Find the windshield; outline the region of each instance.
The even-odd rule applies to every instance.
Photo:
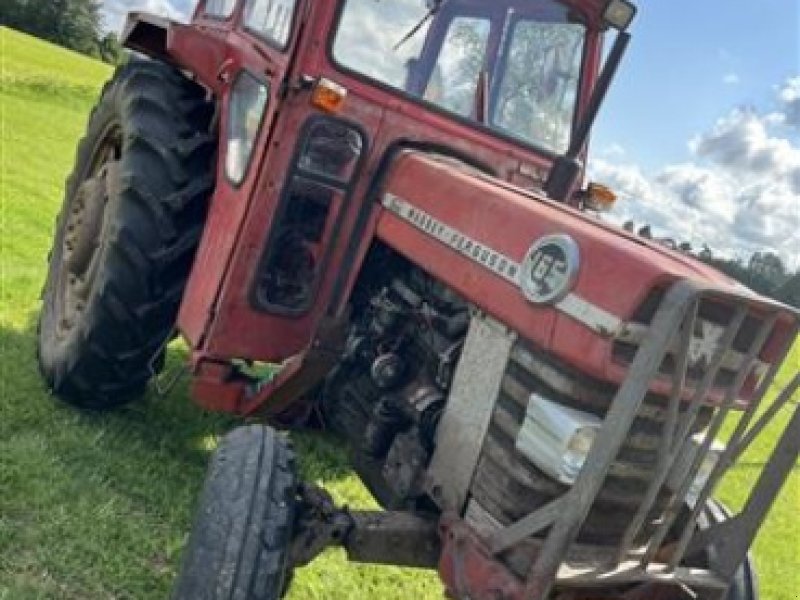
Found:
[[[562,154],[568,147],[575,113],[586,32],[585,26],[571,19],[569,9],[555,0],[512,0],[504,2],[478,2],[474,0],[447,0],[437,3],[430,0],[345,0],[333,47],[334,58],[342,66],[421,99],[462,117],[477,121],[497,131],[553,153]]]

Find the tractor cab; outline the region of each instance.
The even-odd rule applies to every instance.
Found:
[[[366,231],[377,210],[375,195],[403,151],[416,150],[446,158],[523,188],[541,190],[552,198],[576,205],[588,130],[629,37],[625,30],[636,11],[628,2],[584,0],[438,0],[346,0],[336,3],[310,3],[282,0],[208,1],[199,3],[191,25],[171,24],[160,50],[151,17],[132,15],[124,38],[127,46],[176,61],[219,97],[220,149],[216,189],[205,231],[179,317],[179,328],[195,349],[196,395],[212,407],[243,410],[230,399],[229,370],[229,357],[280,363],[306,350],[322,319],[342,314],[359,265],[371,246]],[[601,73],[602,37],[608,29],[617,29],[617,41]]]

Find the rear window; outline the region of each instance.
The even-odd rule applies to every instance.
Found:
[[[207,0],[205,7],[205,13],[210,16],[216,17],[229,18],[236,4],[236,0]]]
[[[283,49],[288,45],[296,4],[296,0],[249,0],[245,6],[244,21],[246,27],[261,37]]]

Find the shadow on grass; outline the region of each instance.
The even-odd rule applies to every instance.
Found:
[[[89,598],[111,597],[164,598],[171,584],[204,478],[209,455],[223,435],[242,422],[237,418],[205,412],[190,401],[185,380],[163,398],[151,393],[125,407],[106,412],[84,412],[66,405],[49,394],[39,373],[35,357],[35,320],[33,316],[24,330],[0,327],[0,597],[4,581],[10,581],[12,597],[21,597],[26,572],[48,573],[54,583],[36,587],[39,597]],[[293,434],[303,477],[351,490],[355,485],[344,445],[327,435],[312,432]],[[175,347],[169,350],[166,369],[178,368],[187,358],[186,349]]]
[[[191,401],[185,377],[165,396],[159,397],[152,388],[143,398],[126,406],[106,412],[82,411],[61,403],[46,390],[35,360],[36,316],[32,315],[25,331],[0,328],[0,355],[2,359],[3,398],[0,402],[3,414],[0,430],[9,436],[34,431],[45,438],[64,468],[75,477],[99,478],[115,488],[117,483],[130,490],[139,490],[132,497],[146,492],[148,482],[167,477],[194,490],[202,480],[209,455],[224,434],[243,422],[237,417],[206,412]],[[321,433],[309,432],[292,434],[298,452],[303,478],[332,481],[351,475],[347,451],[339,440]],[[169,348],[165,369],[167,373],[180,368],[188,359],[188,351],[177,343]]]

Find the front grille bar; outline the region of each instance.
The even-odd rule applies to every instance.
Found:
[[[738,372],[736,378],[726,391],[723,403],[714,416],[699,448],[693,450],[692,465],[684,476],[679,488],[674,494],[666,514],[649,544],[647,551],[641,560],[644,566],[652,561],[665,539],[679,514],[694,480],[702,464],[703,459],[710,449],[712,444],[718,435],[741,391],[746,379],[750,374],[754,359],[762,350],[777,320],[777,314],[772,314],[761,326],[757,339],[752,345],[742,369]],[[702,492],[693,512],[697,510],[697,506],[701,506],[700,501],[704,504],[708,497],[708,484]],[[693,440],[688,435],[682,445],[688,451]],[[746,310],[741,306],[734,322],[735,324],[740,316],[746,316]],[[694,520],[686,528],[690,536],[697,517],[693,515]],[[724,342],[720,345],[726,349],[728,344]]]
[[[698,531],[697,525],[718,482],[766,426],[786,407],[800,386],[799,373],[766,409],[761,401],[770,390],[798,329],[798,315],[781,305],[704,288],[690,282],[678,282],[667,292],[631,365],[628,376],[618,390],[591,451],[574,485],[559,499],[495,533],[489,545],[496,555],[536,532],[549,528],[525,581],[525,598],[546,600],[555,582],[565,586],[581,584],[580,571],[565,561],[642,406],[643,400],[654,380],[663,376],[659,370],[668,351],[676,358],[665,422],[660,441],[661,455],[652,479],[609,565],[608,556],[598,557],[592,577],[607,580],[693,586],[700,598],[714,600],[723,598],[728,582],[744,558],[758,528],[797,460],[800,449],[800,408],[793,406],[794,414],[741,513],[717,525]],[[733,412],[745,384],[759,371],[760,358],[781,316],[794,318],[792,333],[758,384],[749,405],[741,414],[728,445],[712,469],[674,543],[664,544],[688,501],[690,489],[713,442]],[[691,343],[701,303],[710,296],[733,306],[727,325],[713,352],[701,381],[687,385]],[[716,378],[747,318],[757,316],[760,322],[733,381],[720,391]],[[722,398],[699,446],[691,433],[700,409],[721,394]],[[653,534],[641,545],[639,538],[661,491],[670,489],[669,501]],[[708,570],[686,569],[683,560],[705,550],[712,545],[717,558]],[[681,404],[688,405],[681,415]]]
[[[729,467],[733,465],[754,440],[756,436],[748,436],[749,442],[742,444],[741,439],[743,433],[738,430],[731,439],[733,443],[728,446],[713,469],[705,486],[699,495],[694,509],[676,546],[672,551],[672,556],[668,565],[672,569],[677,567],[683,558],[693,536],[695,525],[706,502],[711,496],[718,483]],[[797,375],[792,382],[778,397],[772,405],[779,410],[784,407],[789,400],[800,387],[800,375]],[[759,431],[769,423],[771,419],[759,420],[753,431]]]

